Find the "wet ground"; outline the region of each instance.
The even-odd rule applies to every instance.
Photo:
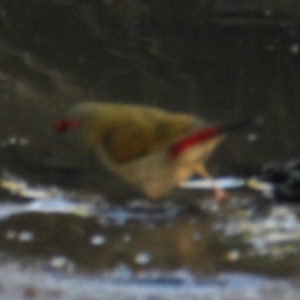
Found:
[[[70,38],[70,51],[64,41],[69,31],[62,32],[62,40],[55,40],[47,30],[30,35],[26,22],[32,12],[20,19],[21,27],[10,19],[13,11],[18,17],[19,11],[4,5],[7,19],[0,40],[0,165],[0,299],[299,299],[300,233],[299,206],[299,97],[299,28],[295,19],[287,16],[257,13],[209,15],[209,21],[194,23],[192,29],[184,27],[181,31],[161,32],[156,41],[161,46],[163,55],[139,52],[131,45],[102,44],[89,37],[79,48],[77,38],[85,35],[79,32]],[[182,187],[156,202],[152,202],[108,173],[87,150],[83,149],[75,135],[58,136],[52,131],[54,121],[63,114],[71,103],[95,98],[116,101],[153,104],[171,109],[196,113],[211,121],[226,122],[250,117],[256,120],[255,125],[229,136],[208,163],[210,172],[219,180],[230,179],[230,182],[219,181],[229,192],[230,198],[221,204],[216,201],[210,188],[204,188],[200,179],[196,187]],[[92,13],[85,7],[89,26],[94,29]]]

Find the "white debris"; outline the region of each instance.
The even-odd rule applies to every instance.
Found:
[[[142,252],[137,253],[134,259],[135,263],[139,265],[145,265],[149,264],[152,258],[151,254],[149,252],[145,251],[140,251]]]
[[[0,187],[6,190],[15,195],[17,195],[26,198],[49,198],[52,196],[50,192],[52,190],[48,190],[44,188],[34,187],[30,187],[27,182],[18,178],[17,178],[9,173],[5,172],[4,173],[1,180],[0,178]]]
[[[226,189],[231,189],[243,187],[245,184],[245,180],[241,178],[233,177],[225,177],[223,178],[218,178],[210,180],[204,179],[192,179],[184,182],[180,184],[180,187],[190,189],[214,189],[217,185],[219,188]]]
[[[50,260],[50,266],[54,269],[59,270],[63,270],[68,272],[69,273],[74,273],[75,269],[75,265],[73,261],[62,255],[55,255],[57,256],[53,256]]]
[[[97,234],[93,235],[90,239],[90,243],[94,246],[101,246],[105,244],[106,242],[106,237],[104,235],[100,234]]]
[[[21,231],[18,236],[18,240],[21,242],[29,242],[33,240],[34,238],[34,233],[30,231]]]
[[[241,252],[237,249],[232,249],[234,250],[230,250],[227,254],[227,259],[230,261],[237,261],[241,256]]]
[[[250,133],[248,136],[248,140],[249,142],[253,142],[257,141],[258,137],[259,136],[255,133]]]
[[[0,141],[0,146],[4,148],[10,146],[14,145],[15,146],[19,146],[23,147],[29,144],[30,142],[31,141],[27,138],[25,137],[11,136],[5,139]]]
[[[297,43],[295,43],[291,45],[290,48],[290,53],[295,55],[299,53],[299,44]]]

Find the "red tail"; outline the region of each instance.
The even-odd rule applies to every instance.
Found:
[[[171,157],[175,158],[180,155],[183,151],[195,145],[196,144],[201,144],[225,132],[233,130],[238,129],[247,125],[251,122],[249,121],[242,121],[238,122],[223,126],[213,126],[205,128],[200,130],[194,134],[187,137],[182,140],[171,146],[170,151]]]
[[[210,139],[220,134],[220,130],[219,126],[213,126],[201,130],[192,135],[189,136],[178,142],[172,146],[171,147],[170,151],[171,157],[175,158],[176,157],[178,156],[185,150],[196,144],[200,144],[205,142]]]

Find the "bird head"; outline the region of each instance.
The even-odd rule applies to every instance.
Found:
[[[58,120],[55,122],[54,128],[54,131],[58,133],[62,133],[74,128],[80,126],[81,122],[79,119],[73,118],[68,118],[64,119]]]
[[[99,116],[99,109],[100,108],[96,107],[95,103],[89,102],[85,102],[87,103],[80,103],[72,107],[68,112],[67,117],[63,119],[57,120],[54,126],[54,131],[58,133],[62,133],[76,128],[83,128],[88,126],[92,123],[93,123],[97,116],[98,118]]]
[[[57,121],[54,126],[54,131],[57,133],[64,133],[70,131],[76,130],[82,137],[84,141],[87,146],[92,148],[98,146],[99,142],[105,133],[107,129],[107,121],[110,117],[109,110],[105,104],[94,102],[82,102],[84,103],[79,103],[70,108],[67,114],[66,118],[61,119]]]

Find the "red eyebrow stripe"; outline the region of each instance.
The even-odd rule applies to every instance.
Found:
[[[68,130],[76,127],[80,125],[80,121],[76,119],[72,118],[68,119],[65,119],[56,121],[54,127],[54,131],[58,133],[64,132]]]
[[[185,150],[196,144],[201,144],[214,137],[222,132],[221,127],[217,126],[213,126],[201,130],[192,135],[191,135],[177,143],[172,146],[170,150],[171,157],[175,158],[179,155]]]

